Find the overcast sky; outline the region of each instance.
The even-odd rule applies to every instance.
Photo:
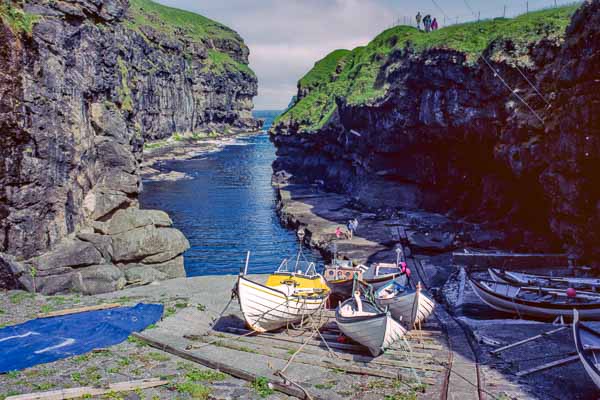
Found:
[[[481,12],[481,18],[502,16],[504,5],[508,8],[507,14],[512,15],[525,12],[526,0],[235,0],[157,0],[163,4],[196,12],[225,24],[238,32],[244,39],[250,50],[250,66],[257,74],[259,81],[259,95],[254,99],[256,109],[284,109],[296,91],[296,83],[317,61],[334,49],[343,48],[351,49],[357,46],[366,44],[375,36],[398,20],[403,23],[405,17],[412,21],[417,10],[437,16],[442,26],[445,13],[448,21],[458,19],[462,21],[473,19],[473,15]],[[553,5],[555,0],[529,0],[530,9]],[[572,0],[558,0],[558,4],[565,3]]]

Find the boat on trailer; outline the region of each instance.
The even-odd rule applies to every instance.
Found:
[[[375,293],[375,301],[378,306],[383,309],[387,308],[395,319],[402,322],[410,329],[419,324],[426,319],[433,313],[435,306],[434,302],[422,289],[420,282],[418,282],[415,289],[394,280],[379,288]]]
[[[582,320],[600,320],[600,294],[592,292],[577,291],[574,297],[570,297],[566,290],[553,288],[520,286],[489,280],[480,280],[469,277],[469,282],[475,293],[484,303],[497,310],[523,316],[545,319],[553,319],[560,317],[569,321],[572,317],[572,310],[577,309]]]
[[[509,284],[525,286],[540,286],[561,287],[565,288],[571,286],[571,287],[596,288],[600,288],[600,279],[595,278],[575,277],[558,277],[543,275],[537,275],[518,272],[508,271],[496,268],[490,268],[488,271],[491,279],[497,282],[509,283]]]
[[[597,387],[600,389],[600,332],[594,330],[579,321],[579,314],[577,310],[573,310],[573,325],[572,323],[573,336],[577,352],[585,370]]]
[[[246,262],[246,269],[238,275],[237,292],[241,310],[247,325],[253,330],[261,333],[278,329],[300,321],[324,309],[330,291],[323,277],[317,273],[315,264],[306,260],[302,261],[298,257],[294,262],[284,259],[277,270],[267,278],[266,284],[262,284],[250,279],[245,276],[248,262]]]
[[[381,354],[387,349],[391,347],[393,343],[403,338],[406,333],[406,329],[398,322],[393,318],[389,312],[383,311],[375,304],[362,297],[357,290],[354,296],[340,304],[336,310],[336,321],[339,328],[342,333],[358,343],[368,348],[371,354],[375,357]]]

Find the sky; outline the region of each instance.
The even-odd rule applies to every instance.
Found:
[[[429,14],[436,16],[441,26],[446,23],[476,19],[480,12],[482,18],[502,16],[506,5],[508,17],[525,12],[527,0],[155,0],[163,4],[195,12],[220,22],[237,31],[243,38],[250,51],[250,66],[259,78],[259,94],[254,100],[256,110],[284,110],[296,92],[296,83],[316,62],[333,50],[341,48],[351,49],[366,44],[379,33],[397,23],[412,22],[418,10],[424,15]],[[530,9],[552,6],[555,0],[528,0]],[[559,5],[573,0],[557,0]]]

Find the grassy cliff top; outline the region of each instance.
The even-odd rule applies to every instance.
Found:
[[[163,5],[150,0],[130,0],[127,27],[136,30],[142,26],[148,26],[168,36],[175,38],[183,36],[192,41],[201,42],[209,46],[210,41],[216,39],[233,41],[244,47],[243,39],[233,30],[211,19],[195,13]],[[245,64],[235,60],[228,54],[215,47],[209,50],[208,69],[216,73],[232,70],[236,70],[247,74],[254,75],[253,71]]]
[[[469,62],[475,62],[483,51],[495,40],[512,40],[516,45],[534,43],[544,38],[562,38],[578,5],[557,8],[528,13],[512,19],[499,18],[495,19],[449,26],[430,33],[426,33],[409,26],[396,26],[381,33],[366,46],[356,48],[352,50],[335,50],[317,63],[298,83],[299,90],[308,90],[309,94],[280,116],[274,123],[298,122],[302,131],[315,131],[323,127],[335,111],[335,97],[343,97],[347,103],[357,105],[371,103],[383,97],[388,89],[385,85],[377,85],[376,80],[379,73],[392,51],[405,48],[409,43],[417,53],[434,48],[458,50],[465,53]]]

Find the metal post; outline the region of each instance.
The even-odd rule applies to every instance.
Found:
[[[480,21],[480,16],[481,12],[479,10],[478,15],[478,21]]]
[[[557,0],[554,0],[554,5],[556,9],[557,7]]]
[[[528,4],[529,6],[529,1],[526,1],[526,13],[530,12],[529,11],[529,7]]]
[[[503,16],[503,18],[506,18],[506,5],[504,5]]]
[[[246,275],[247,273],[249,262],[250,255],[250,251],[247,251],[247,255],[245,263],[244,271],[243,275]]]
[[[456,18],[456,24],[458,24],[459,18],[458,20],[458,15]]]

